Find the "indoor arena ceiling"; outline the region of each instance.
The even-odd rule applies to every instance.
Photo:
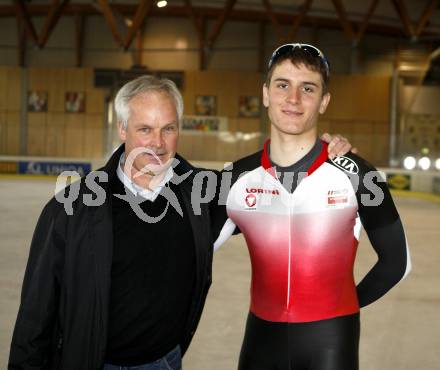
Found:
[[[64,16],[75,16],[79,28],[86,16],[99,15],[104,17],[109,31],[118,45],[126,49],[130,47],[135,36],[149,17],[186,17],[190,18],[201,39],[205,40],[204,46],[209,48],[213,46],[225,23],[234,20],[253,22],[270,25],[280,40],[293,39],[300,27],[317,27],[342,30],[348,39],[356,46],[366,33],[386,35],[410,40],[415,43],[427,43],[438,45],[440,38],[440,0],[257,0],[169,0],[167,6],[160,8],[156,7],[157,0],[88,0],[0,0],[0,17],[16,17],[28,39],[39,47],[43,48],[60,18]],[[36,17],[45,17],[43,29],[36,31],[33,21]],[[119,31],[121,17],[125,19],[127,29],[124,33]],[[204,23],[208,20],[214,21],[207,30]]]

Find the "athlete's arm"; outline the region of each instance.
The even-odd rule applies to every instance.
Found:
[[[228,218],[222,228],[217,239],[214,244],[214,251],[215,251],[226,241],[234,234],[238,233],[236,232],[237,228],[234,222],[229,218]]]
[[[371,171],[376,171],[377,176],[364,177],[359,185],[358,198],[359,210],[358,210],[363,226],[378,257],[378,261],[357,286],[357,292],[360,307],[366,306],[380,298],[385,294],[408,274],[411,268],[410,256],[404,230],[399,216],[386,183],[379,175],[375,169],[370,166]]]
[[[210,209],[211,225],[213,232],[215,242],[214,243],[214,252],[231,236],[240,232],[238,228],[232,220],[228,217],[226,204],[230,189],[232,185],[232,173],[226,169],[220,172],[219,180],[217,186],[216,194],[213,200],[210,204]]]
[[[216,197],[210,208],[211,214],[211,225],[213,230],[214,240],[214,252],[225,242],[233,235],[239,233],[240,231],[233,221],[228,217],[226,209],[226,205],[218,204],[218,197]]]
[[[366,306],[380,298],[384,295],[395,285],[405,277],[410,271],[411,265],[403,227],[399,217],[397,220],[390,224],[374,229],[366,230],[369,239],[378,257],[378,261],[357,286],[357,291],[360,308]]]

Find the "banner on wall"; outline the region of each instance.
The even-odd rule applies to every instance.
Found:
[[[80,176],[84,176],[91,172],[91,163],[87,162],[56,162],[34,161],[18,161],[18,174],[46,175],[57,176],[64,171],[76,171]]]
[[[57,176],[64,171],[76,171],[80,176],[84,176],[91,172],[91,163],[87,162],[57,162],[35,161],[0,161],[0,174],[20,174],[43,175]]]
[[[387,176],[387,182],[388,186],[390,189],[403,190],[411,190],[411,175],[406,174],[394,173],[388,173]]]
[[[181,126],[181,130],[186,131],[213,132],[228,131],[228,121],[227,117],[209,116],[184,116],[182,120]]]
[[[5,174],[17,174],[18,172],[18,162],[8,161],[0,161],[0,173]]]

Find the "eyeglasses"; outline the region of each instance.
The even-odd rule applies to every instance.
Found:
[[[273,53],[269,61],[268,66],[269,70],[275,62],[282,56],[292,51],[297,48],[305,51],[312,55],[313,57],[317,57],[321,59],[325,65],[326,69],[327,76],[329,76],[330,72],[328,60],[325,56],[319,49],[314,46],[309,44],[295,43],[291,43],[289,44],[285,44],[277,48]]]

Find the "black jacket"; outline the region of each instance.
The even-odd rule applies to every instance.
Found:
[[[107,326],[111,268],[112,260],[112,213],[110,183],[114,177],[124,146],[121,146],[112,156],[107,164],[101,170],[108,174],[108,182],[98,183],[106,192],[106,201],[100,206],[85,206],[82,195],[91,194],[82,178],[78,200],[73,203],[73,215],[67,215],[62,204],[54,198],[50,200],[43,210],[36,227],[33,237],[22,289],[21,302],[12,339],[8,369],[34,369],[93,370],[99,369],[103,366],[107,337]],[[201,215],[196,215],[191,204],[191,192],[194,175],[201,170],[193,167],[180,156],[175,156],[181,162],[173,169],[178,176],[192,170],[192,174],[178,185],[192,226],[196,251],[196,279],[192,303],[186,324],[185,334],[180,343],[182,354],[186,351],[197,327],[211,281],[213,240],[207,203],[201,205]]]

